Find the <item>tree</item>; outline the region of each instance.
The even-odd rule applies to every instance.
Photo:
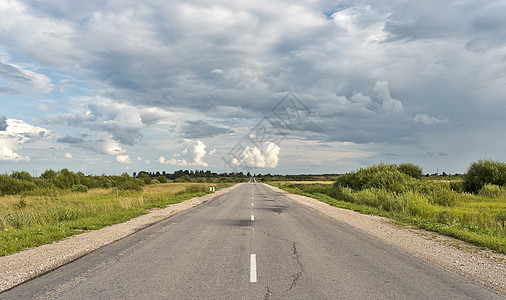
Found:
[[[469,192],[475,193],[481,189],[485,184],[492,184],[502,186],[506,184],[506,164],[501,162],[489,160],[480,160],[477,162],[473,162],[468,169],[464,176],[464,180],[463,185],[464,191]]]
[[[30,173],[29,173],[25,171],[14,171],[11,176],[12,178],[20,180],[33,181],[33,178]]]
[[[150,176],[147,174],[143,172],[140,172],[138,176],[139,179],[143,180],[145,184],[151,184],[152,180]]]
[[[79,183],[79,179],[77,175],[73,172],[72,172],[65,168],[65,169],[60,170],[57,175],[57,183],[58,187],[63,188],[70,188],[75,184]]]
[[[50,169],[48,170],[47,170],[43,173],[39,176],[48,182],[54,185],[57,185],[57,172],[51,169]]]
[[[419,179],[423,176],[423,172],[421,167],[418,166],[411,163],[403,163],[398,166],[398,170],[403,173],[417,179]]]

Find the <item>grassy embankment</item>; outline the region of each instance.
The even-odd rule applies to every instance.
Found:
[[[209,193],[209,185],[196,183],[168,183],[148,185],[140,190],[123,190],[116,188],[103,188],[91,189],[87,192],[76,193],[69,190],[60,190],[49,196],[33,195],[9,195],[0,197],[0,256],[7,255],[28,248],[50,243],[85,231],[98,229],[111,225],[123,222],[146,213],[152,208],[166,206]],[[234,185],[232,184],[215,184],[218,189]]]
[[[350,179],[347,175],[333,184],[317,183],[281,182],[271,184],[292,193],[308,196],[337,207],[354,210],[362,213],[379,215],[465,241],[481,247],[488,248],[506,254],[506,188],[492,185],[486,185],[475,194],[465,193],[460,190],[461,182],[457,181],[441,182],[406,176],[391,170],[374,170],[368,174],[361,174]],[[379,167],[375,166],[363,170],[368,170]]]

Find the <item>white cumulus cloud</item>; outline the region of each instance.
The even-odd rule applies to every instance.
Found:
[[[165,157],[161,156],[158,161],[162,164],[172,165],[187,166],[189,165],[185,159],[177,159],[173,158],[169,160],[168,161]]]
[[[132,162],[129,155],[127,154],[123,154],[125,155],[117,155],[116,157],[116,161],[120,163],[127,164],[133,163]]]
[[[40,140],[48,137],[51,133],[50,131],[44,128],[31,125],[21,120],[7,118],[3,116],[0,116],[2,120],[0,126],[2,130],[0,130],[0,161],[30,161],[30,157],[19,155],[16,151],[22,148],[23,144]]]
[[[392,98],[390,92],[389,87],[389,83],[385,81],[381,81],[376,83],[373,90],[382,101],[382,106],[385,111],[394,113],[398,113],[403,111],[404,109],[402,102],[396,99]]]
[[[261,148],[257,147],[245,147],[238,156],[241,159],[233,158],[232,163],[238,166],[258,167],[263,168],[267,167],[272,168],[277,167],[279,159],[280,148],[277,144],[270,142],[266,142]]]
[[[203,159],[207,153],[205,149],[206,147],[206,145],[202,142],[199,139],[194,147],[193,151],[195,156],[193,165],[196,166],[202,166],[207,167],[208,165],[207,163],[203,161]]]

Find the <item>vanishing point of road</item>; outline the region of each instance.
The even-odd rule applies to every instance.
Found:
[[[502,296],[446,270],[400,251],[350,227],[293,201],[265,185],[251,181],[229,192],[142,230],[57,269],[0,294],[0,299],[504,299]]]

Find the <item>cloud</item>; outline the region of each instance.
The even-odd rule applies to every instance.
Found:
[[[6,131],[7,125],[8,127],[7,120],[6,116],[0,115],[0,131]]]
[[[123,154],[125,155],[117,155],[116,157],[116,161],[120,163],[127,164],[131,164],[132,162],[128,154]]]
[[[10,96],[23,94],[18,90],[14,88],[8,87],[0,87],[0,94],[8,95]]]
[[[189,165],[185,159],[177,159],[173,158],[169,160],[168,161],[165,157],[161,156],[158,161],[162,164],[172,165],[187,166]]]
[[[83,143],[85,139],[73,137],[67,135],[67,136],[59,138],[57,138],[57,142],[62,143],[76,144]]]
[[[444,121],[435,117],[433,117],[427,114],[418,114],[414,117],[414,121],[426,125],[431,125],[444,124],[448,122],[446,121]]]
[[[202,142],[199,140],[195,146],[194,145],[193,151],[195,156],[193,165],[198,166],[202,166],[207,167],[208,165],[207,163],[203,161],[203,159],[207,153],[205,149],[206,147],[206,145]]]
[[[25,143],[32,143],[48,137],[52,134],[50,131],[46,129],[28,124],[21,120],[5,118],[0,118],[0,125],[4,129],[0,131],[0,161],[30,161],[30,157],[21,155],[15,152],[22,148]]]
[[[193,158],[193,162],[188,162],[192,159],[189,153],[188,148],[184,148],[181,153],[177,153],[173,155],[174,157],[170,159],[166,159],[163,155],[159,157],[158,162],[162,164],[166,164],[184,166],[197,166],[208,167],[208,164],[204,161],[207,151],[205,150],[206,146],[203,142],[199,140],[195,143],[190,140],[185,140],[187,145],[193,144],[192,150]],[[175,157],[184,157],[182,158],[173,158]]]
[[[120,143],[131,146],[140,142],[144,137],[141,131],[148,126],[171,118],[172,114],[163,110],[154,107],[146,108],[141,108],[128,104],[119,102],[108,98],[97,97],[93,98],[80,99],[77,103],[84,103],[80,112],[72,114],[63,114],[49,118],[46,123],[54,125],[59,124],[80,128],[109,133],[114,140]]]
[[[393,99],[390,94],[389,87],[389,83],[385,81],[381,81],[383,82],[377,82],[374,87],[373,90],[382,101],[382,106],[384,110],[388,112],[397,113],[401,112],[405,109],[404,108],[402,104],[399,100]]]
[[[5,80],[14,86],[9,88],[4,88],[4,93],[11,94],[17,94],[20,90],[31,89],[46,94],[50,93],[54,89],[54,85],[51,83],[51,79],[45,75],[29,70],[23,68],[14,64],[4,61],[0,60],[0,78]]]
[[[118,142],[114,140],[111,134],[106,132],[98,132],[96,136],[96,141],[93,142],[89,142],[84,146],[95,151],[101,154],[108,155],[117,155],[124,154],[125,151],[122,149]]]
[[[3,45],[0,51],[0,101],[19,104],[6,108],[9,112],[30,100],[19,97],[19,93],[36,93],[40,100],[51,89],[64,105],[55,105],[48,123],[56,128],[67,126],[83,129],[91,134],[107,133],[110,146],[116,143],[119,153],[123,144],[147,150],[157,136],[161,140],[178,138],[203,139],[209,145],[233,139],[232,132],[240,136],[265,116],[272,116],[272,109],[291,89],[312,112],[310,119],[297,124],[289,135],[298,140],[350,142],[378,146],[378,153],[398,153],[392,149],[382,150],[387,145],[412,145],[422,148],[434,134],[432,125],[441,125],[450,119],[460,126],[448,126],[447,135],[462,136],[469,132],[469,120],[473,120],[473,129],[487,135],[491,124],[502,124],[504,110],[506,66],[503,53],[506,42],[505,1],[408,1],[398,6],[397,2],[363,1],[344,1],[339,5],[326,1],[257,1],[246,4],[242,1],[205,3],[201,1],[124,3],[92,1],[81,3],[54,1],[12,1],[0,1],[0,39]],[[175,125],[177,129],[169,133],[158,125]],[[97,149],[87,138],[79,146]],[[477,153],[477,143],[469,143],[469,153]],[[74,135],[62,128],[58,136]],[[194,163],[193,158],[182,155],[188,164]],[[42,117],[46,117],[45,112],[30,112]]]
[[[238,156],[242,159],[240,161],[236,158],[232,158],[232,164],[239,166],[245,166],[253,168],[259,167],[260,168],[273,168],[277,167],[279,159],[278,156],[280,151],[280,147],[274,143],[270,142],[266,142],[261,148],[257,147],[245,147]]]
[[[211,137],[219,135],[224,134],[232,133],[233,131],[227,128],[215,126],[205,121],[199,120],[195,121],[186,121],[184,126],[181,127],[181,132],[182,136],[189,139],[198,138]]]
[[[72,159],[73,155],[72,157],[72,154],[67,152],[67,153],[64,154],[64,157],[68,159]]]

